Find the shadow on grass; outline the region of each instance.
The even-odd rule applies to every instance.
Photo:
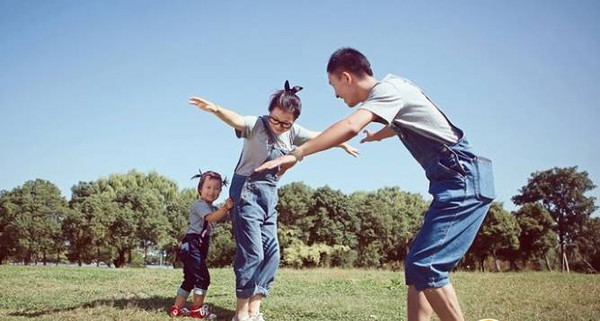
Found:
[[[131,309],[139,309],[151,312],[164,313],[166,317],[168,309],[173,305],[174,299],[171,297],[166,297],[152,296],[154,297],[143,298],[135,297],[131,298],[111,299],[100,299],[77,306],[57,309],[32,310],[11,313],[8,315],[24,317],[34,318],[46,315],[71,311],[79,309],[87,309],[99,307],[111,307],[122,310]],[[214,313],[218,316],[217,320],[231,320],[234,314],[233,310],[228,309],[218,306],[213,305],[208,300],[207,304],[211,307],[211,312]]]

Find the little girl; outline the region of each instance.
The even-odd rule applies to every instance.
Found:
[[[211,313],[208,306],[203,304],[210,281],[210,277],[206,262],[209,246],[210,233],[211,225],[225,217],[233,205],[232,199],[228,198],[223,206],[217,209],[212,203],[219,197],[223,185],[227,184],[217,172],[209,171],[195,175],[192,179],[200,177],[197,189],[200,198],[191,205],[189,218],[190,222],[188,230],[180,248],[179,257],[184,265],[184,280],[177,292],[174,304],[168,314],[173,317],[180,316],[187,316],[197,318],[213,319],[217,316]],[[190,310],[184,307],[190,292],[193,292],[193,302]]]
[[[202,98],[190,97],[189,102],[203,110],[211,113],[236,130],[237,138],[244,138],[244,146],[230,188],[230,197],[235,201],[232,216],[233,230],[236,242],[236,255],[234,265],[236,280],[236,311],[233,321],[263,321],[264,317],[260,311],[260,305],[263,298],[267,296],[278,267],[280,257],[277,233],[277,181],[276,170],[263,173],[254,173],[254,170],[265,162],[286,154],[292,152],[295,146],[300,146],[319,134],[302,127],[295,123],[301,112],[301,102],[297,94],[302,88],[298,86],[291,87],[286,80],[284,89],[276,91],[271,97],[268,109],[269,114],[262,116],[242,116]],[[339,146],[353,156],[359,155],[357,150],[345,143]]]

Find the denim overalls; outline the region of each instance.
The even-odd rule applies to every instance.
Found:
[[[276,175],[278,168],[260,173],[254,173],[249,176],[234,174],[230,189],[230,196],[234,202],[232,217],[233,229],[236,242],[236,254],[234,264],[234,269],[236,277],[236,297],[246,299],[257,294],[268,296],[269,285],[273,282],[280,260],[279,242],[277,236],[277,217],[276,206],[278,201],[277,186],[278,179]],[[288,152],[277,146],[275,138],[268,125],[265,117],[261,117],[262,124],[269,135],[267,143],[268,149],[268,156],[265,162],[284,155]]]
[[[177,294],[181,296],[187,297],[192,289],[194,294],[198,295],[205,296],[210,283],[210,276],[206,262],[209,247],[210,233],[209,223],[205,221],[203,229],[201,234],[192,233],[186,234],[180,247],[179,256],[184,265],[183,269],[184,275],[184,280],[178,290]]]
[[[449,284],[448,274],[466,253],[474,240],[494,197],[493,175],[490,161],[474,154],[462,131],[451,123],[444,114],[450,125],[460,134],[458,143],[450,145],[441,143],[394,124],[390,125],[413,156],[422,166],[429,181],[429,193],[433,196],[433,200],[424,218],[424,223],[412,242],[405,263],[405,277],[407,285],[413,285],[420,291],[429,288],[438,288]]]

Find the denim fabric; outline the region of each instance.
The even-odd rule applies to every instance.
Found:
[[[414,157],[422,166],[429,181],[429,193],[433,196],[433,200],[424,218],[424,223],[412,243],[405,262],[405,276],[407,285],[414,285],[417,290],[442,287],[450,283],[448,274],[466,253],[473,242],[495,196],[494,191],[491,161],[475,155],[461,130],[452,125],[460,134],[460,139],[456,144],[450,145],[440,143],[405,129],[391,126]]]
[[[183,262],[184,280],[179,288],[184,291],[178,291],[178,293],[189,293],[193,288],[195,293],[206,293],[207,290],[210,284],[210,275],[206,263],[206,259],[209,246],[209,235],[207,232],[204,236],[189,233],[185,236],[182,242],[179,253],[179,259]]]
[[[277,168],[263,173],[254,173],[248,177],[235,174],[230,187],[230,196],[234,201],[234,208],[232,212],[233,230],[236,242],[236,254],[234,264],[234,269],[236,277],[236,297],[246,299],[257,294],[268,296],[270,285],[274,280],[279,265],[280,255],[277,234],[277,216],[276,207],[278,199],[277,190]],[[277,147],[270,141],[268,146],[269,152],[266,161],[277,158],[285,154],[284,150]]]

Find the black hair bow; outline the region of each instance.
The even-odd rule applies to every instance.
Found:
[[[200,178],[201,178],[203,173],[202,172],[200,168],[199,170],[199,174],[197,174],[191,177],[191,179]]]
[[[303,89],[303,87],[299,86],[295,86],[291,88],[290,87],[289,82],[287,79],[285,82],[284,88],[286,92],[292,92],[290,93],[295,94]]]

